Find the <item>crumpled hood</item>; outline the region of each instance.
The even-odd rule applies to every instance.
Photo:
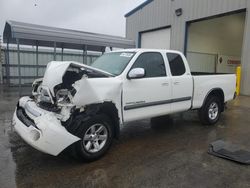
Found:
[[[63,77],[66,71],[69,67],[72,64],[76,66],[86,68],[111,76],[112,75],[108,73],[103,71],[86,65],[71,61],[51,61],[47,66],[43,79],[42,85],[48,87],[48,88],[54,97],[55,96],[54,91],[54,87],[57,85],[62,83],[63,81]]]
[[[54,97],[54,92],[53,88],[57,85],[61,83],[62,83],[62,78],[67,69],[71,63],[71,62],[50,61],[52,62],[48,63],[43,79],[42,85],[48,87],[51,92],[53,95]]]

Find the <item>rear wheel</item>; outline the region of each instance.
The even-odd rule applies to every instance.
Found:
[[[219,119],[222,111],[222,104],[223,104],[219,97],[215,96],[212,96],[208,98],[205,103],[202,107],[198,112],[201,123],[207,125],[212,125],[216,123]]]
[[[111,121],[109,117],[103,114],[101,114],[92,117],[88,120],[81,124],[77,131],[76,135],[82,139],[73,146],[74,151],[78,158],[83,160],[86,161],[93,161],[98,159],[104,155],[108,150],[112,142],[114,133],[113,128]]]

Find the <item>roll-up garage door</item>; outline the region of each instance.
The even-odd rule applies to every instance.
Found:
[[[162,29],[151,31],[141,33],[141,48],[145,48],[160,49],[170,49],[170,42],[171,28],[166,28]]]

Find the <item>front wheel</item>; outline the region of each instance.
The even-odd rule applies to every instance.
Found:
[[[222,111],[222,101],[218,98],[220,97],[214,96],[212,96],[208,98],[205,103],[198,112],[199,117],[202,124],[208,125],[212,125],[218,122],[219,119]]]
[[[77,157],[85,161],[93,161],[98,159],[101,157],[106,153],[110,146],[112,142],[114,133],[112,124],[110,118],[105,115],[101,114],[90,118],[90,119],[83,123],[82,123],[78,129],[77,134],[81,139],[81,140],[77,142],[74,146],[75,153],[77,154]]]

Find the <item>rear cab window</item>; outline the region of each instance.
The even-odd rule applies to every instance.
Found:
[[[180,76],[186,73],[186,70],[185,65],[182,58],[180,54],[168,52],[167,55],[168,60],[170,69],[172,76]]]
[[[166,72],[165,63],[161,53],[157,52],[145,52],[141,54],[134,63],[131,69],[136,68],[143,68],[145,71],[145,77],[143,78],[163,77],[166,76]]]

